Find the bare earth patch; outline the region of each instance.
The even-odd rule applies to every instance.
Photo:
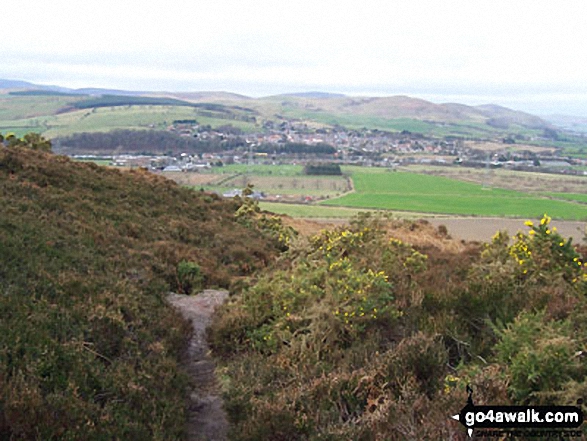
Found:
[[[494,234],[500,230],[507,230],[510,235],[514,234],[518,231],[528,232],[529,228],[524,225],[524,219],[484,218],[440,218],[436,219],[428,218],[427,220],[433,225],[437,226],[442,225],[446,226],[450,235],[454,238],[470,241],[489,241]],[[553,220],[552,225],[557,227],[559,233],[564,237],[573,237],[573,243],[581,243],[587,223],[583,222],[567,221],[563,221]]]
[[[225,301],[228,296],[228,291],[206,290],[195,296],[171,293],[168,297],[168,301],[181,312],[182,316],[191,322],[193,329],[193,333],[183,360],[184,366],[190,376],[193,388],[190,395],[189,409],[187,427],[187,439],[191,441],[223,441],[227,439],[228,425],[227,418],[222,406],[222,401],[214,371],[215,366],[208,354],[209,350],[206,339],[206,329],[209,325],[214,309]]]

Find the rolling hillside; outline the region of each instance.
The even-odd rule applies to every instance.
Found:
[[[341,125],[352,129],[362,127],[394,131],[408,130],[414,132],[441,136],[452,135],[486,137],[509,133],[538,133],[553,126],[536,116],[495,105],[471,106],[460,104],[436,104],[421,99],[404,96],[376,97],[355,97],[317,92],[281,95],[261,98],[252,98],[228,92],[192,92],[178,93],[156,92],[137,92],[89,88],[81,89],[70,89],[53,86],[39,86],[24,82],[0,80],[0,123],[0,130],[12,130],[18,133],[33,130],[51,137],[83,131],[106,131],[115,128],[143,128],[164,127],[174,115],[181,113],[181,117],[197,117],[203,111],[213,111],[211,124],[218,126],[226,123],[222,116],[228,114],[240,121],[251,121],[255,116],[257,130],[261,130],[261,122],[268,120],[278,121],[287,118],[324,126]],[[133,125],[132,121],[126,121],[126,115],[167,105],[170,116],[159,114],[143,126]],[[92,114],[75,114],[77,108],[97,109],[105,107],[116,109],[118,125],[113,127],[104,121],[95,120]],[[81,119],[87,119],[93,122],[80,124]]]
[[[236,203],[181,188],[172,182],[143,172],[123,173],[91,164],[75,163],[64,157],[23,148],[0,147],[0,323],[0,439],[168,439],[183,439],[187,378],[177,365],[189,328],[164,301],[168,291],[187,292],[204,287],[227,287],[235,277],[241,277],[265,266],[277,252],[277,245],[252,226],[247,227],[235,220]]]

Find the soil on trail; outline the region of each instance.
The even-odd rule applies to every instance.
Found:
[[[169,302],[192,324],[193,332],[186,352],[184,356],[183,364],[191,379],[193,387],[190,397],[187,427],[187,440],[192,441],[227,441],[228,425],[226,415],[222,407],[222,401],[214,372],[215,364],[208,355],[209,350],[206,340],[206,329],[210,323],[211,317],[216,307],[224,302],[228,295],[228,291],[206,290],[199,294],[192,296],[171,293],[168,297]]]

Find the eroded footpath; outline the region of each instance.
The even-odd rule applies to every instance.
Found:
[[[215,308],[224,302],[228,296],[228,291],[212,290],[206,290],[194,296],[171,293],[168,297],[169,302],[192,324],[193,332],[186,352],[184,356],[183,363],[192,381],[193,389],[190,394],[189,412],[187,426],[188,441],[227,441],[228,425],[227,417],[222,407],[222,401],[218,384],[214,370],[215,366],[213,361],[208,354],[209,350],[206,339],[206,329],[209,325]]]

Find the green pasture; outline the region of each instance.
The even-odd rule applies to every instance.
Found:
[[[5,94],[0,96],[0,121],[11,121],[50,115],[54,115],[62,109],[67,107],[70,103],[80,99],[79,98],[68,96],[18,96]]]
[[[348,192],[348,184],[344,177],[340,176],[336,180],[331,177],[317,176],[273,176],[251,175],[242,174],[235,177],[222,183],[223,186],[231,186],[235,188],[243,188],[249,183],[253,185],[255,189],[269,194],[296,195],[322,197],[332,197]]]
[[[550,196],[554,198],[558,198],[585,203],[587,203],[587,194],[567,193],[548,193],[548,196]]]
[[[112,161],[111,160],[101,159],[73,159],[73,161],[80,162],[88,162],[93,163],[97,165],[104,166],[108,166],[110,165]]]
[[[493,196],[497,195],[518,198],[526,198],[531,195],[518,191],[494,188],[485,188],[481,185],[443,177],[405,172],[395,172],[383,174],[378,174],[357,172],[352,174],[355,190],[359,193],[408,194],[441,195],[486,196],[489,194]]]
[[[213,173],[234,174],[246,173],[259,176],[301,176],[303,173],[303,165],[268,165],[256,164],[252,165],[242,164],[231,164],[211,170]]]
[[[188,119],[196,119],[200,124],[215,127],[228,124],[238,127],[247,132],[255,131],[254,123],[222,118],[213,118],[201,115],[199,109],[189,107],[175,106],[143,105],[145,106],[131,106],[109,107],[71,111],[54,115],[34,116],[18,119],[2,118],[0,113],[0,131],[6,131],[10,128],[20,128],[41,133],[46,136],[51,138],[59,136],[65,136],[81,132],[100,132],[118,129],[159,129],[163,130],[175,120]]]
[[[323,205],[333,205],[357,208],[367,208],[464,215],[536,217],[546,213],[556,218],[571,219],[587,219],[587,206],[575,203],[549,199],[511,190],[491,188],[447,178],[403,172],[381,174],[356,172],[352,175],[356,192],[341,197],[322,202]]]
[[[280,112],[288,117],[317,122],[326,125],[341,125],[350,129],[359,129],[366,128],[383,130],[388,131],[401,131],[405,130],[416,133],[439,136],[459,135],[470,136],[484,136],[500,131],[485,124],[469,122],[445,123],[438,123],[430,122],[409,118],[386,118],[377,116],[349,114],[337,114],[320,111],[314,111],[292,107],[283,107]]]

